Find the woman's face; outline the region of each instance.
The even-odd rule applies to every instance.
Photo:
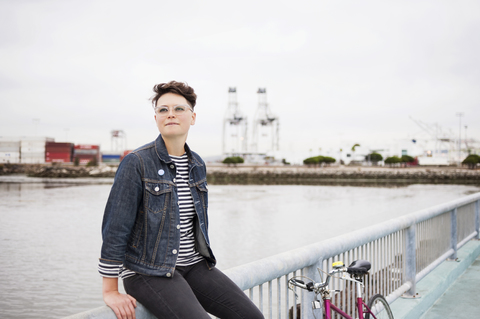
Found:
[[[165,93],[157,101],[156,105],[155,120],[158,128],[163,138],[173,138],[184,137],[186,140],[190,126],[195,124],[196,114],[191,109],[187,101],[183,96],[172,93]],[[182,105],[185,110],[183,113],[179,114],[175,110],[181,109]],[[158,112],[159,108],[163,108],[163,112]],[[164,108],[168,108],[168,111]],[[174,107],[179,106],[179,108]]]

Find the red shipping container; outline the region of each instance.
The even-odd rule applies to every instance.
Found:
[[[75,145],[75,149],[90,149],[88,150],[92,149],[99,150],[100,146],[98,145],[82,144],[78,144],[80,145]]]
[[[74,162],[76,158],[78,158],[80,164],[87,164],[92,161],[96,161],[98,164],[100,161],[100,145],[80,144],[74,146],[74,151],[73,158]]]
[[[46,155],[46,162],[63,162],[67,163],[68,162],[72,162],[72,154],[70,153],[55,153],[47,152]]]
[[[45,149],[45,162],[72,162],[73,152],[73,147],[74,147],[73,143],[65,143],[47,142]]]

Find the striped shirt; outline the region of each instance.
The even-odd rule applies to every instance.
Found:
[[[188,183],[189,178],[188,165],[188,158],[186,153],[180,157],[171,155],[169,156],[176,165],[176,176],[174,182],[176,183],[180,218],[180,229],[181,233],[179,250],[177,259],[176,266],[184,266],[193,265],[204,258],[195,250],[195,241],[193,221],[196,215],[192,197]],[[123,279],[135,275],[135,272],[125,268],[121,265],[112,265],[99,262],[98,271],[102,277],[114,278],[119,277]]]
[[[179,251],[176,266],[186,266],[194,264],[204,258],[195,250],[195,243],[194,226],[193,221],[196,215],[195,206],[194,208],[193,200],[188,183],[189,178],[188,165],[188,156],[185,154],[180,157],[170,155],[171,158],[176,165],[176,181],[180,218],[181,234]]]

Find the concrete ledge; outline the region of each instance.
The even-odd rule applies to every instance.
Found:
[[[70,316],[63,318],[66,319],[117,319],[115,313],[107,306],[104,306],[87,311]],[[137,306],[135,310],[135,314],[137,319],[158,319],[154,315],[149,312],[144,306],[137,302]]]
[[[399,298],[390,305],[395,319],[418,319],[430,308],[455,281],[480,255],[480,241],[475,240],[471,240],[460,249],[457,254],[459,260],[455,261],[445,261],[415,285],[419,298],[407,299],[403,298]]]

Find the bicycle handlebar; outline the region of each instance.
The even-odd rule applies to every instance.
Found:
[[[370,262],[363,260],[357,260],[353,262],[347,268],[342,261],[337,261],[332,264],[333,269],[328,272],[325,282],[317,283],[313,282],[305,283],[304,281],[294,278],[289,279],[288,282],[292,285],[309,291],[313,291],[318,292],[322,288],[324,288],[328,286],[331,277],[335,274],[340,273],[344,273],[348,272],[352,278],[347,278],[343,276],[339,279],[351,281],[362,284],[361,279],[356,278],[360,276],[366,275],[371,266]]]
[[[288,282],[293,285],[300,288],[310,291],[315,291],[321,288],[328,286],[331,276],[335,274],[340,273],[347,272],[347,268],[345,267],[336,267],[336,268],[330,271],[327,275],[325,282],[318,283],[312,282],[305,283],[304,281],[294,278],[289,279]]]

